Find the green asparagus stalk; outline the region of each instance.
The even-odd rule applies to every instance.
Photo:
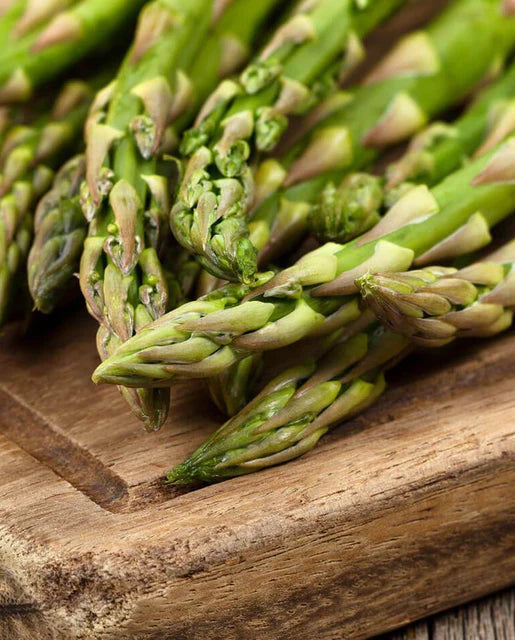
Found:
[[[288,370],[278,376],[246,407],[224,425],[188,458],[168,475],[168,481],[175,484],[216,481],[266,468],[295,458],[309,451],[330,428],[360,413],[374,402],[385,388],[384,372],[407,355],[415,344],[434,347],[442,346],[459,337],[489,337],[511,327],[515,305],[515,240],[484,260],[460,270],[441,267],[434,267],[398,274],[365,275],[358,281],[365,300],[390,330],[378,328],[373,322],[366,331],[340,337],[335,344],[325,345],[321,352],[323,356]]]
[[[461,100],[497,69],[515,46],[515,19],[502,15],[499,0],[456,0],[423,31],[418,31],[405,36],[354,92],[337,98],[343,104],[337,109],[330,103],[327,107],[330,113],[281,160],[268,160],[258,175],[258,202],[263,199],[254,213],[253,220],[262,224],[270,237],[260,254],[259,263],[263,268],[296,243],[310,228],[325,240],[345,241],[365,230],[379,219],[377,210],[363,207],[363,203],[374,206],[377,199],[366,194],[367,188],[375,192],[376,186],[363,186],[364,176],[358,175],[361,185],[355,202],[347,204],[354,192],[345,180],[340,189],[334,188],[348,172],[367,170],[384,148],[407,139],[425,126],[430,119]],[[511,72],[499,94],[510,93],[514,78]],[[441,163],[442,178],[446,175],[446,165]],[[312,208],[322,192],[319,207]],[[476,123],[466,122],[467,130]]]
[[[76,145],[80,135],[92,97],[90,86],[82,82],[71,82],[66,85],[57,99],[51,117],[46,116],[31,126],[16,126],[10,129],[0,151],[0,326],[8,319],[10,303],[16,288],[16,281],[24,272],[33,232],[33,209],[38,199],[48,190],[53,178],[53,170]]]
[[[305,256],[293,266],[277,274],[262,274],[260,286],[230,285],[196,302],[184,305],[155,322],[119,348],[115,354],[98,367],[93,376],[94,382],[140,386],[169,386],[176,377],[206,377],[217,375],[229,366],[254,352],[275,349],[291,344],[314,332],[329,332],[359,318],[359,310],[355,280],[369,271],[399,271],[471,252],[486,245],[490,240],[489,228],[515,211],[514,157],[515,142],[513,138],[453,174],[431,190],[422,185],[407,192],[370,232],[345,246],[329,243]]]
[[[34,225],[35,237],[28,258],[28,280],[29,288],[36,309],[44,313],[51,313],[58,304],[67,297],[79,265],[87,230],[87,225],[80,204],[80,187],[85,176],[85,155],[79,155],[66,162],[56,175],[52,189],[41,199],[36,210]]]
[[[258,353],[254,353],[237,362],[217,376],[208,379],[207,383],[211,398],[222,413],[228,416],[233,416],[237,413],[246,405],[250,398],[251,391],[262,369],[262,354]]]
[[[82,208],[90,224],[80,267],[80,283],[89,311],[101,326],[98,342],[101,357],[105,357],[147,323],[174,307],[177,299],[170,290],[170,274],[165,258],[175,253],[168,225],[171,162],[167,169],[161,161],[164,154],[173,150],[177,133],[199,102],[223,74],[232,72],[240,63],[263,21],[277,4],[277,0],[258,0],[247,13],[246,22],[241,19],[245,1],[235,0],[218,16],[219,22],[210,36],[209,32],[213,11],[220,5],[210,0],[194,0],[186,4],[180,0],[158,0],[147,5],[141,15],[134,43],[115,81],[96,97],[87,128],[86,179],[81,189]],[[152,409],[152,395],[142,391],[146,407],[143,413],[150,418],[145,425],[150,429],[158,429],[167,413],[160,410],[154,420]],[[155,402],[161,407],[165,405],[164,390],[155,390]]]
[[[424,346],[439,347],[459,337],[490,336],[510,326],[515,305],[515,240],[484,261],[479,262],[459,270],[447,267],[431,267],[398,274],[367,274],[358,280],[361,295],[365,303],[376,315],[380,321],[392,330],[409,338],[413,342]]]
[[[465,113],[452,124],[435,122],[414,137],[402,158],[388,167],[386,173],[386,180],[366,173],[349,173],[337,187],[332,181],[324,188],[308,214],[308,230],[321,240],[345,242],[368,230],[378,222],[385,206],[396,198],[396,192],[414,183],[435,184],[464,163],[473,153],[477,156],[487,151],[511,134],[515,128],[515,64],[504,75],[479,97]]]
[[[424,183],[431,186],[437,183],[467,160],[473,153],[477,156],[487,151],[507,137],[515,127],[515,64],[512,64],[503,76],[489,88],[483,91],[462,116],[451,124],[440,122],[434,123],[413,138],[406,153],[397,161],[388,167],[386,173],[387,179],[386,188],[391,189],[406,181]]]
[[[131,24],[145,0],[49,0],[16,0],[8,5],[0,18],[0,39],[2,46],[0,57],[0,104],[26,101],[30,99],[36,87],[56,76],[87,55],[102,48],[105,42],[115,41],[118,33]]]
[[[269,152],[278,144],[292,114],[310,110],[363,55],[359,39],[401,4],[403,0],[388,0],[359,3],[349,0],[314,0],[302,4],[297,13],[279,28],[256,60],[243,71],[238,80],[221,83],[201,109],[193,128],[184,135],[180,151],[190,159],[171,216],[172,229],[178,241],[191,252],[197,254],[202,265],[215,276],[232,281],[252,282],[257,269],[255,249],[249,239],[247,220],[254,194],[254,184],[250,164],[260,152]]]
[[[184,462],[173,469],[167,476],[168,483],[187,484],[198,482],[212,482],[249,473],[297,458],[312,449],[329,428],[363,411],[379,397],[385,388],[384,371],[411,350],[409,339],[376,327],[365,333],[359,333],[349,339],[334,346],[330,353],[318,361],[310,361],[287,370],[272,380],[257,397],[211,436]]]
[[[82,215],[78,190],[85,177],[84,161],[76,159],[63,169],[63,175],[57,176],[55,187],[39,207],[46,212],[39,217],[29,261],[29,284],[36,308],[49,314],[67,295],[72,288],[75,273],[79,271],[83,244],[88,225],[86,218]],[[247,58],[252,40],[259,27],[275,6],[278,0],[263,0],[252,4],[252,14],[245,0],[235,0],[221,15],[193,64],[190,75],[194,95],[193,106],[174,125],[176,130],[188,123],[188,115],[204,98],[221,75],[235,71]],[[180,283],[183,279],[181,272],[185,267],[194,273],[198,270],[190,261],[178,266],[179,272],[174,276],[173,269],[165,274],[169,282],[169,309],[184,300],[190,290],[187,282],[185,291]],[[181,247],[178,258],[184,253]]]

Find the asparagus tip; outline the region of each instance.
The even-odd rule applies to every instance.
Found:
[[[94,384],[98,385],[106,383],[106,376],[108,368],[105,366],[107,362],[102,362],[95,370],[92,375],[92,380]]]

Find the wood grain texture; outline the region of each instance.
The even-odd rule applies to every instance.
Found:
[[[113,387],[95,388],[89,379],[96,362],[94,347],[95,323],[80,309],[43,321],[24,339],[9,334],[0,337],[0,640],[158,640],[312,640],[367,638],[510,585],[515,581],[514,530],[515,334],[479,343],[462,343],[435,353],[418,354],[389,374],[390,389],[378,405],[330,434],[309,456],[282,467],[189,492],[165,488],[162,475],[193,450],[222,420],[201,383],[184,384],[173,389],[171,418],[159,434],[144,434]],[[420,3],[383,30],[372,44],[377,56],[398,29],[418,24],[441,3]],[[487,613],[478,617],[487,630]]]
[[[376,638],[376,640],[512,640],[515,636],[515,590],[511,589],[456,609],[433,617],[426,621],[420,622],[393,633]]]

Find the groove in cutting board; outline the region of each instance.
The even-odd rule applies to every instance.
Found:
[[[8,438],[26,452],[47,466],[100,506],[110,511],[117,512],[125,510],[129,500],[127,484],[119,477],[88,452],[58,432],[40,415],[33,409],[24,405],[20,398],[16,398],[0,387],[0,415],[4,416],[0,422],[0,431]]]

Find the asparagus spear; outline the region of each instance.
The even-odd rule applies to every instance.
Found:
[[[330,353],[318,362],[310,361],[287,370],[269,383],[257,397],[202,444],[187,460],[173,469],[167,476],[168,483],[189,484],[195,482],[213,482],[255,471],[291,460],[311,450],[330,427],[363,411],[375,401],[385,388],[384,371],[410,350],[410,340],[376,327],[367,333],[361,333],[333,347]]]
[[[52,189],[39,201],[35,216],[35,237],[28,258],[28,278],[29,288],[36,309],[45,313],[50,313],[58,303],[66,297],[78,267],[86,234],[86,222],[79,202],[80,186],[85,176],[85,155],[79,155],[66,162],[56,175]]]
[[[16,279],[23,273],[33,231],[33,208],[39,197],[49,189],[53,175],[52,170],[75,145],[80,135],[92,96],[91,88],[83,82],[71,82],[66,85],[57,99],[50,117],[46,116],[31,126],[14,126],[7,134],[0,152],[0,327],[8,318],[10,302],[15,290]]]
[[[515,241],[511,241],[498,253],[489,257],[488,261],[479,262],[460,270],[442,267],[431,267],[398,274],[368,274],[357,280],[361,295],[367,306],[374,312],[381,322],[397,333],[407,336],[412,342],[425,346],[441,346],[459,337],[492,335],[510,326],[515,305]]]
[[[456,172],[431,190],[422,185],[411,190],[397,202],[376,227],[355,241],[343,246],[331,242],[305,256],[293,266],[275,275],[263,273],[261,286],[230,285],[196,302],[187,304],[161,318],[119,348],[113,356],[98,367],[93,376],[94,382],[123,384],[130,386],[168,386],[177,377],[207,377],[218,374],[250,353],[278,348],[295,342],[316,330],[329,332],[359,317],[355,279],[370,271],[404,271],[413,264],[417,266],[470,252],[486,245],[490,239],[489,228],[515,211],[514,157],[515,139],[510,140]]]
[[[17,0],[10,4],[0,18],[0,39],[2,46],[0,57],[0,104],[28,101],[36,87],[54,77],[88,54],[97,51],[106,42],[115,40],[118,33],[132,22],[145,0],[49,0]]]
[[[63,168],[63,174],[57,177],[54,188],[40,205],[40,209],[46,213],[38,215],[35,237],[29,260],[29,284],[36,308],[45,313],[50,313],[71,288],[74,273],[79,271],[83,243],[86,236],[88,224],[80,209],[79,188],[85,177],[85,164],[77,158]],[[245,0],[234,0],[219,17],[193,64],[190,74],[191,83],[194,95],[190,109],[174,125],[176,132],[187,124],[189,115],[208,93],[220,76],[235,71],[247,57],[254,37],[260,26],[277,4],[279,0],[261,0],[250,7]],[[166,272],[169,287],[170,309],[188,293],[188,283],[185,291],[180,284],[183,276],[179,272],[175,278],[171,272]],[[178,268],[196,271],[190,261]]]
[[[246,68],[238,80],[222,83],[210,97],[198,115],[194,128],[184,134],[181,147],[182,154],[190,157],[176,202],[171,213],[171,225],[177,240],[192,253],[198,254],[201,264],[215,276],[233,281],[252,282],[257,268],[255,249],[248,237],[247,217],[253,198],[253,180],[249,164],[257,153],[271,151],[281,138],[291,114],[312,109],[328,86],[332,87],[336,78],[362,55],[359,37],[371,29],[401,4],[403,0],[385,0],[381,2],[357,3],[347,0],[315,0],[303,4],[296,14],[278,29],[255,62]]]
[[[515,240],[487,259],[460,270],[438,267],[398,274],[365,275],[358,281],[364,299],[390,329],[378,328],[372,323],[366,332],[360,332],[349,338],[345,336],[322,352],[330,352],[315,362],[308,362],[288,370],[278,376],[246,407],[224,425],[187,459],[168,474],[168,481],[175,484],[186,484],[199,481],[212,482],[266,468],[295,458],[310,450],[331,427],[361,412],[375,401],[385,388],[384,371],[410,353],[414,344],[437,347],[463,336],[485,337],[499,333],[511,326],[515,304]]]
[[[499,11],[500,3],[495,0],[456,0],[423,31],[414,32],[404,37],[353,93],[339,98],[344,104],[335,110],[333,105],[328,106],[331,115],[319,122],[311,133],[280,161],[270,159],[258,175],[259,191],[267,196],[254,213],[253,220],[263,224],[270,236],[260,255],[260,263],[263,268],[286,250],[308,231],[308,219],[311,213],[311,228],[326,240],[344,241],[364,230],[378,220],[377,210],[364,208],[361,196],[365,192],[364,202],[373,205],[377,200],[366,195],[366,189],[375,191],[377,187],[363,185],[363,176],[357,176],[361,185],[356,202],[343,206],[354,192],[345,181],[339,190],[334,187],[349,171],[361,171],[370,167],[385,147],[405,140],[425,126],[428,120],[463,98],[493,71],[492,65],[500,65],[515,45],[515,19],[506,17]],[[507,81],[506,92],[510,91],[513,81],[511,73]],[[321,206],[311,209],[322,191]],[[447,174],[442,163],[442,178]]]
[[[87,130],[86,180],[81,190],[82,208],[90,224],[80,268],[80,283],[90,312],[101,326],[98,341],[101,357],[105,357],[136,331],[171,308],[175,301],[169,290],[169,278],[163,261],[165,256],[173,252],[168,224],[169,171],[159,164],[160,158],[173,147],[175,136],[174,126],[180,128],[182,119],[195,105],[202,92],[214,85],[220,74],[230,72],[241,59],[243,46],[250,43],[263,20],[276,4],[277,0],[259,0],[248,13],[248,21],[241,24],[242,0],[230,4],[220,16],[221,28],[213,34],[201,56],[206,68],[194,62],[210,27],[212,10],[218,6],[210,0],[194,0],[186,4],[180,0],[160,0],[147,5],[141,15],[134,43],[114,83],[99,94],[93,106]],[[154,429],[160,426],[166,412],[160,410],[154,420],[151,407],[153,396],[143,391],[148,428]],[[165,406],[164,391],[155,390],[156,404]],[[235,42],[241,45],[236,51]]]

